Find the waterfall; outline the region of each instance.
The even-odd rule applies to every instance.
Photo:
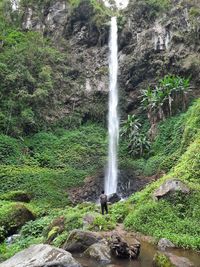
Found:
[[[19,0],[11,0],[12,11],[13,10],[14,11],[18,10],[19,6]]]
[[[117,87],[118,65],[118,35],[117,18],[112,16],[111,20],[110,37],[109,48],[110,52],[109,63],[109,71],[110,75],[109,82],[109,111],[108,120],[109,140],[108,163],[108,168],[106,173],[105,182],[105,190],[106,194],[111,194],[117,192],[117,171],[118,167],[117,160],[117,152],[119,133],[119,129],[118,106],[118,92]]]

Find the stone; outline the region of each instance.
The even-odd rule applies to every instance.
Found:
[[[111,254],[109,246],[104,242],[100,242],[92,245],[85,251],[83,255],[103,264],[107,264],[111,262]]]
[[[86,229],[94,222],[95,216],[92,214],[86,214],[83,218],[83,225],[84,229]]]
[[[65,250],[73,253],[74,252],[83,252],[89,247],[94,244],[99,242],[102,238],[98,235],[89,231],[77,230],[73,230],[70,234],[67,240],[63,246],[63,250],[64,248]]]
[[[84,183],[82,186],[74,188],[68,190],[68,194],[70,201],[74,204],[76,204],[90,201],[94,202],[98,200],[102,190],[103,190],[104,186],[102,182],[104,179],[104,172],[100,172],[102,173],[97,173],[97,175],[85,178]],[[151,178],[142,177],[137,177],[135,173],[131,170],[119,170],[118,181],[118,192],[122,198],[128,197],[129,196],[133,194],[134,192],[141,191],[145,186],[147,184],[151,181]],[[117,200],[120,199],[118,195]],[[159,177],[155,177],[156,179]]]
[[[114,233],[111,237],[109,241],[109,246],[111,250],[112,255],[118,258],[122,258],[137,259],[140,253],[140,248],[141,246],[139,241],[135,240],[135,242],[131,244],[129,244],[124,240],[123,240],[121,236],[116,233]]]
[[[47,237],[46,241],[48,244],[52,244],[50,243],[60,234],[64,231],[65,227],[65,220],[64,216],[60,216],[62,217],[59,217],[53,220],[53,221],[49,226],[47,229],[46,234],[47,234],[46,238]]]
[[[190,191],[190,190],[184,183],[179,180],[175,179],[170,179],[165,182],[153,193],[153,197],[155,200],[159,200],[160,199],[165,198],[170,195],[175,193],[176,192],[180,192],[184,194],[188,194]]]
[[[153,262],[153,266],[156,267],[166,267],[164,266],[173,267],[195,267],[193,263],[188,259],[184,257],[180,257],[175,255],[171,253],[157,252],[154,257]]]
[[[158,248],[161,250],[165,250],[167,248],[174,248],[175,246],[171,241],[165,238],[161,238],[158,243]]]
[[[7,237],[14,234],[27,222],[31,220],[34,220],[35,218],[34,214],[23,204],[21,203],[17,203],[11,202],[2,207],[5,207],[4,212],[1,218],[0,219],[0,227],[6,229],[5,236],[6,237]]]
[[[55,267],[81,267],[81,265],[74,259],[70,253],[65,251],[61,249],[56,248],[49,245],[40,244],[38,245],[34,245],[18,253],[11,258],[4,262],[0,264],[0,267],[46,267],[50,266]]]
[[[113,204],[120,201],[121,199],[121,197],[116,193],[114,193],[108,196],[108,203],[109,201],[112,205]]]

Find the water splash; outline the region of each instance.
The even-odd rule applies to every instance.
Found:
[[[119,135],[119,129],[118,106],[118,92],[117,87],[118,65],[118,33],[117,20],[116,16],[111,18],[110,40],[109,45],[110,53],[109,64],[110,78],[109,83],[110,81],[109,90],[109,113],[108,120],[109,140],[108,163],[108,168],[105,179],[105,190],[106,194],[111,194],[117,192],[117,168],[118,170],[117,161],[117,151]]]

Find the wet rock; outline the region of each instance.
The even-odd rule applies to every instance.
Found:
[[[174,248],[175,246],[171,241],[165,238],[163,238],[159,240],[158,244],[158,248],[161,250],[165,250],[167,248]]]
[[[107,264],[111,262],[111,255],[109,246],[104,242],[100,242],[92,245],[84,252],[84,255],[98,262],[101,262],[103,264]]]
[[[94,244],[99,242],[102,238],[98,235],[89,231],[75,230],[71,232],[66,242],[63,246],[63,250],[64,248],[65,250],[73,253],[74,252],[83,252],[89,247]]]
[[[136,239],[134,243],[130,244],[129,244],[124,240],[118,234],[114,233],[111,237],[109,241],[109,245],[111,250],[112,255],[118,258],[122,258],[137,259],[140,253],[140,244]]]
[[[40,244],[38,245],[34,245],[18,253],[14,256],[6,261],[0,264],[0,267],[46,267],[50,266],[57,267],[81,267],[81,265],[74,259],[70,253],[65,251],[61,249],[56,248],[49,245]]]
[[[195,267],[193,263],[188,259],[184,257],[180,257],[175,255],[171,253],[165,253],[157,252],[155,256],[154,257],[153,263],[154,267],[166,267],[164,266],[173,267]]]
[[[121,200],[120,196],[116,193],[114,193],[108,196],[108,202],[111,202],[109,203],[113,204],[120,201]]]
[[[182,182],[176,179],[171,179],[165,182],[154,192],[153,197],[153,198],[157,200],[168,197],[169,195],[173,195],[176,192],[180,192],[184,194],[188,194],[190,191],[190,189]]]
[[[104,186],[105,185],[101,182],[104,181],[104,173],[100,173],[95,176],[89,177],[86,178],[83,186],[69,190],[68,193],[70,199],[73,204],[76,204],[81,203],[85,201],[94,201],[98,200],[102,190],[103,190]],[[127,197],[131,195],[133,193],[139,191],[144,188],[146,184],[150,182],[151,181],[147,178],[143,177],[141,178],[136,176],[136,174],[131,170],[120,170],[119,172],[118,181],[118,185],[117,194],[123,197]]]

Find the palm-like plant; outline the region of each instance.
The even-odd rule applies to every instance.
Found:
[[[123,127],[122,125],[121,132],[121,136],[131,137],[132,135],[136,135],[138,133],[139,129],[141,126],[141,125],[135,115],[128,115],[128,117],[126,121],[125,119],[122,123]]]
[[[128,115],[128,116],[127,120],[123,121],[122,124],[123,125],[121,129],[121,136],[126,137],[126,138],[128,141],[128,145],[129,153],[133,156],[141,156],[148,152],[150,148],[150,143],[146,135],[144,135],[141,131],[141,125],[138,118],[134,115]]]
[[[184,108],[185,108],[186,104],[186,95],[189,89],[190,83],[190,78],[187,78],[187,79],[177,76],[170,75],[166,75],[164,78],[159,81],[159,85],[154,88],[149,87],[146,89],[141,91],[141,98],[142,98],[141,102],[143,107],[148,113],[148,117],[155,116],[153,115],[158,114],[161,120],[165,119],[165,114],[164,109],[167,105],[168,107],[170,117],[172,114],[172,105],[173,101],[178,102],[177,100],[181,96]],[[181,103],[176,103],[179,104]]]

